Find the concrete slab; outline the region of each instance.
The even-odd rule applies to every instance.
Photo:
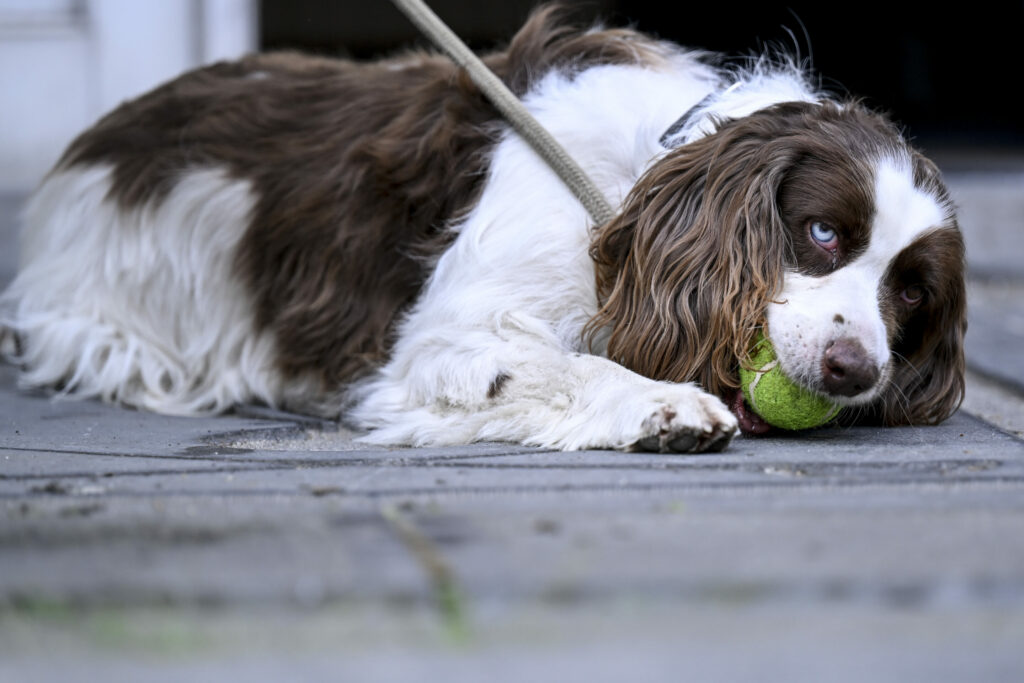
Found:
[[[988,277],[1021,277],[1021,257],[1024,247],[1024,167],[1006,169],[996,172],[980,170],[948,174],[951,193],[959,209],[961,227],[965,236],[969,262],[974,273]]]
[[[1019,393],[1024,395],[1024,277],[1016,280],[999,279],[993,280],[975,279],[969,285],[969,325],[966,345],[969,365],[973,370],[1002,383]],[[1024,234],[1019,239],[1024,243]],[[1021,215],[1024,222],[1024,210]]]

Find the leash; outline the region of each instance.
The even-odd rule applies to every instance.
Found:
[[[601,191],[577,163],[555,139],[528,111],[519,100],[505,85],[422,0],[392,0],[393,4],[424,34],[457,65],[466,70],[471,79],[517,132],[556,173],[585,207],[597,225],[602,225],[614,218],[614,211]]]

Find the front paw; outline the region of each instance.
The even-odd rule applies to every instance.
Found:
[[[643,436],[630,445],[628,450],[667,453],[694,453],[723,451],[729,444],[739,427],[736,418],[719,399],[694,387],[688,387],[693,392],[676,400],[664,400],[643,422],[641,428]]]

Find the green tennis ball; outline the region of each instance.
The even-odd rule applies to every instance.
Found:
[[[770,340],[759,334],[748,364],[752,369],[748,369],[741,364],[740,375],[743,395],[749,406],[770,425],[789,430],[801,430],[823,425],[836,416],[840,409],[838,405],[795,384],[782,372]]]

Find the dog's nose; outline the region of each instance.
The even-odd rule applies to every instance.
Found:
[[[831,394],[852,397],[871,389],[878,380],[880,373],[861,344],[857,340],[849,338],[841,338],[831,342],[824,352],[821,363],[823,380],[826,391]]]

